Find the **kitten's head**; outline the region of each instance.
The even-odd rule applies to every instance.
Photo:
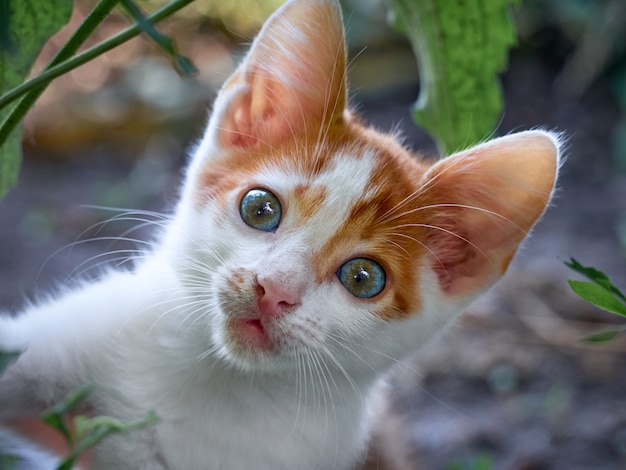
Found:
[[[205,136],[194,154],[175,224],[178,267],[199,316],[193,327],[206,326],[207,348],[242,367],[275,368],[307,361],[352,370],[378,369],[421,345],[449,321],[469,301],[496,281],[505,271],[518,246],[545,209],[553,190],[558,160],[558,143],[552,135],[539,131],[519,133],[491,141],[432,164],[422,162],[390,137],[363,126],[346,107],[345,50],[341,14],[336,0],[292,0],[268,20],[243,63],[220,91]]]

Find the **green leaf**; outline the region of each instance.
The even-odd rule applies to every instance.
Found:
[[[69,446],[73,445],[73,435],[63,415],[73,411],[83,404],[88,397],[95,389],[94,385],[90,384],[84,386],[73,392],[60,402],[45,411],[42,415],[42,420],[49,425],[54,428],[62,434]]]
[[[92,383],[84,386],[71,393],[64,399],[44,412],[44,415],[53,414],[61,415],[61,414],[74,411],[85,402],[88,397],[94,392],[96,387]]]
[[[391,0],[390,22],[408,36],[418,62],[421,91],[414,108],[413,117],[417,123],[432,134],[442,155],[462,149],[482,141],[494,131],[502,110],[502,93],[497,74],[506,67],[508,48],[517,43],[514,28],[508,14],[508,6],[518,0]]]
[[[568,280],[569,285],[575,293],[585,300],[606,311],[626,317],[626,306],[618,300],[612,292],[601,285],[592,282],[572,280]]]
[[[158,418],[155,412],[150,411],[144,418],[138,421],[130,423],[125,423],[112,417],[102,416],[91,418],[87,418],[83,416],[79,416],[75,418],[75,426],[80,439],[75,448],[75,452],[80,453],[96,445],[104,439],[112,434],[127,433],[156,424]]]
[[[153,425],[158,421],[158,417],[155,412],[151,411],[142,420],[131,423],[125,423],[117,419],[105,416],[100,416],[92,418],[88,418],[84,416],[77,416],[74,420],[74,424],[78,441],[72,448],[71,454],[61,463],[57,470],[70,470],[77,459],[81,454],[99,443],[110,435],[122,433],[127,433]]]
[[[0,10],[0,95],[22,83],[30,70],[41,49],[48,39],[70,20],[73,4],[72,0],[2,0]],[[0,198],[4,196],[9,189],[16,184],[21,158],[21,125],[10,134],[5,142],[0,142]],[[12,108],[9,106],[0,110],[0,121],[3,125]]]
[[[582,341],[586,343],[595,344],[603,343],[611,341],[615,339],[626,331],[626,325],[621,327],[616,327],[604,329],[593,333],[585,337]]]
[[[603,272],[592,267],[584,266],[573,257],[569,262],[563,262],[566,266],[591,280],[593,282],[603,287],[611,292],[622,301],[626,303],[626,296],[616,287],[612,283],[609,277]]]
[[[0,351],[0,377],[4,372],[12,363],[16,361],[21,354],[21,352],[12,352]]]

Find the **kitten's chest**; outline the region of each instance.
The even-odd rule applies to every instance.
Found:
[[[305,391],[303,383],[289,391],[279,384],[269,384],[266,388],[255,383],[253,376],[246,386],[224,383],[187,396],[184,407],[166,411],[155,431],[163,459],[171,469],[245,469],[249,468],[278,470],[283,469],[349,469],[360,453],[363,437],[360,420],[360,402],[357,396],[347,400],[345,395],[340,397],[318,388]]]

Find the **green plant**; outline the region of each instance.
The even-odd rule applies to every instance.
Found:
[[[421,91],[414,108],[413,117],[416,123],[431,133],[436,141],[442,155],[468,147],[484,140],[492,134],[502,112],[502,94],[497,75],[506,67],[508,49],[516,43],[515,29],[509,17],[509,4],[515,4],[516,0],[481,0],[452,2],[415,0],[391,0],[392,11],[390,17],[391,24],[408,36],[418,63]]]
[[[565,262],[565,265],[574,271],[589,279],[589,281],[572,280],[568,280],[569,285],[575,293],[583,299],[599,308],[622,317],[626,317],[626,297],[612,282],[606,274],[592,267],[584,266],[573,257],[569,262]],[[626,325],[618,326],[607,328],[587,336],[584,340],[589,343],[601,343],[612,340],[626,332]]]
[[[115,434],[125,434],[151,426],[157,422],[158,418],[155,412],[149,412],[143,419],[129,424],[107,416],[98,416],[91,418],[75,413],[94,391],[96,386],[86,385],[70,394],[63,400],[42,413],[42,420],[61,434],[70,450],[68,455],[59,465],[56,470],[70,470],[81,455],[108,437]],[[0,351],[0,376],[20,356],[21,352],[10,352]],[[9,470],[18,466],[19,460],[16,456],[0,452],[0,468]]]
[[[0,351],[0,377],[8,367],[20,356],[21,352],[14,352]]]
[[[193,73],[195,69],[188,60],[178,55],[171,40],[154,29],[154,24],[170,16],[194,0],[174,0],[146,17],[132,0],[100,0],[55,56],[42,73],[22,84],[45,42],[69,20],[72,9],[72,0],[60,0],[53,2],[46,0],[20,0],[1,3],[0,10],[0,199],[15,184],[21,160],[21,123],[26,113],[52,80],[89,61],[145,31],[174,59],[180,70],[186,73]],[[136,22],[129,28],[79,54],[75,54],[118,3],[122,5]]]
[[[450,464],[446,467],[446,470],[491,470],[494,468],[493,464],[493,460],[490,454],[484,453],[480,453],[472,458],[459,461],[455,461]]]
[[[42,420],[58,431],[64,438],[70,450],[69,454],[60,464],[56,470],[68,470],[72,469],[76,461],[82,454],[96,445],[109,436],[116,434],[124,434],[151,426],[159,420],[155,412],[149,412],[143,419],[129,424],[107,416],[99,416],[91,418],[81,415],[74,416],[70,423],[69,416],[78,409],[95,390],[94,385],[86,385],[71,394],[66,398],[43,413]]]
[[[151,411],[141,420],[130,423],[125,423],[117,419],[105,416],[98,416],[91,418],[81,415],[72,416],[74,412],[80,407],[95,390],[94,385],[86,385],[69,395],[62,401],[45,411],[42,415],[42,421],[54,428],[63,436],[70,451],[68,456],[60,463],[56,470],[70,470],[81,455],[108,437],[114,434],[124,434],[151,426],[159,420],[156,413]],[[0,350],[0,378],[8,367],[19,358],[22,352],[9,352]],[[6,453],[0,453],[0,469],[9,470],[18,466],[19,460],[16,456]]]

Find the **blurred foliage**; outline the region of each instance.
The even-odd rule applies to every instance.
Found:
[[[31,79],[21,84],[34,63],[44,43],[62,26],[70,19],[72,3],[67,0],[51,2],[47,0],[30,0],[10,3],[0,24],[3,30],[0,52],[0,110],[5,110],[0,116],[0,199],[16,183],[21,157],[21,125],[24,117],[52,80],[99,56],[125,42],[144,31],[184,70],[192,70],[191,63],[177,54],[172,41],[154,29],[153,24],[170,16],[194,0],[172,0],[146,18],[132,0],[102,0],[97,3],[55,55],[43,71]],[[78,50],[115,7],[122,1],[136,22],[133,26],[76,55]]]
[[[200,21],[204,18],[210,18],[218,20],[228,32],[237,36],[249,38],[256,33],[266,18],[286,1],[284,0],[230,0],[226,1],[218,0],[195,0],[192,4],[179,15],[180,18]],[[166,0],[144,0],[143,4],[150,4],[157,6],[164,4]]]
[[[4,351],[0,350],[0,377],[4,372],[11,364],[17,360],[21,353],[19,352],[14,352]]]
[[[69,21],[72,10],[72,0],[51,1],[47,0],[21,0],[12,2],[2,2],[0,21],[0,94],[20,85],[25,79],[41,49],[51,36]],[[16,184],[19,169],[21,141],[21,124],[14,122],[12,127],[0,141],[0,199],[8,189]],[[8,128],[9,120],[16,118],[12,116],[15,106],[0,108],[0,130]]]
[[[493,460],[492,456],[487,453],[480,453],[473,457],[466,459],[462,461],[456,461],[450,464],[446,468],[446,470],[494,470]]]
[[[418,63],[420,78],[420,94],[414,108],[413,119],[434,137],[442,156],[471,146],[483,141],[493,133],[500,118],[503,106],[502,94],[498,74],[506,68],[509,47],[515,44],[516,38],[514,27],[507,10],[513,0],[464,0],[455,2],[411,0],[390,0],[392,8],[390,18],[395,27],[407,35],[412,45]]]
[[[108,416],[98,416],[91,418],[81,415],[73,415],[85,404],[87,399],[95,392],[95,385],[86,385],[71,393],[64,399],[44,412],[42,416],[42,421],[52,427],[63,436],[69,450],[69,454],[59,465],[56,470],[71,470],[80,456],[110,436],[117,434],[125,434],[154,425],[158,420],[156,413],[151,411],[143,419],[129,424]],[[21,352],[12,352],[0,351],[0,376],[20,356]],[[0,469],[7,470],[14,468],[20,463],[18,457],[1,451],[0,456]]]
[[[88,398],[95,390],[94,385],[86,385],[72,393],[63,400],[43,413],[43,421],[55,429],[63,436],[70,451],[69,455],[60,463],[56,470],[71,470],[80,456],[109,436],[116,434],[125,434],[154,425],[159,420],[154,412],[150,412],[142,420],[129,424],[110,417],[100,416],[90,418],[81,415],[75,416],[71,423],[68,417],[84,404]]]

